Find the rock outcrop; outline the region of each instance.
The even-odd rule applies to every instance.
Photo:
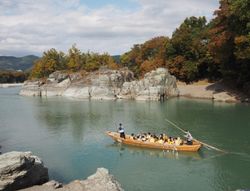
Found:
[[[176,78],[174,76],[170,75],[167,69],[163,68],[159,68],[156,70],[154,70],[146,74],[145,74],[144,78],[138,81],[126,82],[123,84],[120,95],[118,95],[122,98],[128,99],[129,98],[139,100],[158,100],[161,98],[165,99],[163,98],[170,96],[178,96],[179,92],[177,88],[176,82]]]
[[[13,151],[15,152],[11,152],[4,154],[0,155],[0,190],[4,190],[8,191],[9,190],[11,191],[28,187],[30,186],[42,184],[48,181],[49,179],[48,173],[48,169],[44,166],[42,161],[37,156],[33,156],[31,152],[17,152]]]
[[[60,96],[84,99],[106,99],[104,100],[113,99],[125,99],[148,100],[158,100],[165,97],[172,96],[177,96],[179,92],[176,85],[176,81],[175,77],[170,75],[167,69],[163,68],[159,68],[146,74],[144,78],[140,80],[135,80],[132,72],[127,69],[115,70],[102,69],[96,72],[80,74],[82,73],[66,74],[59,71],[52,73],[46,81],[26,81],[20,92],[20,95],[31,96],[45,96],[49,97],[54,96]]]
[[[40,186],[35,186],[25,189],[21,190],[24,191],[55,191],[53,190],[60,191],[110,191],[121,191],[123,190],[120,185],[115,179],[112,175],[110,175],[107,169],[103,168],[98,168],[96,173],[90,176],[85,180],[76,180],[66,185],[63,185],[55,181],[51,181],[44,184]]]

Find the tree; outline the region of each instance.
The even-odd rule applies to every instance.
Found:
[[[0,71],[0,83],[19,83],[24,82],[27,78],[27,74],[21,71]]]
[[[88,53],[81,53],[81,52],[77,47],[76,49],[76,45],[74,45],[68,50],[68,54],[64,54],[63,52],[59,52],[55,49],[53,48],[49,50],[44,52],[42,57],[36,61],[32,70],[31,74],[31,78],[42,78],[50,76],[48,75],[55,71],[59,70],[68,70],[71,72],[75,72],[80,70],[93,71],[94,71],[104,66],[105,67],[113,69],[117,69],[118,67],[114,60],[110,55],[106,53],[102,54],[94,53],[86,52]]]
[[[69,50],[68,53],[68,59],[67,68],[72,71],[77,71],[81,68],[83,67],[83,61],[81,57],[82,57],[81,55],[81,51],[77,48],[76,47],[75,43]]]
[[[169,41],[169,38],[161,36],[162,37],[157,37],[145,42],[146,43],[140,44],[136,44],[130,51],[126,53],[121,56],[121,64],[126,67],[127,67],[135,73],[135,76],[139,77],[152,70],[158,67],[165,67],[166,59],[166,48],[165,48]]]
[[[167,66],[171,74],[175,75],[179,79],[187,82],[191,82],[197,80],[201,78],[208,77],[211,70],[211,57],[209,54],[207,47],[208,40],[207,33],[208,26],[205,17],[198,17],[200,18],[193,17],[189,17],[191,18],[186,18],[179,28],[176,29],[172,36],[172,38],[166,47]]]
[[[250,72],[249,74],[250,68],[249,64],[250,60],[249,58],[250,46],[250,0],[220,0],[220,8],[215,12],[216,18],[211,22],[212,26],[210,31],[211,39],[209,45],[209,49],[213,58],[215,62],[219,66],[224,79],[230,79],[236,81],[239,86],[244,86],[244,84],[250,82]]]
[[[44,52],[42,57],[36,61],[31,73],[31,77],[39,78],[46,77],[50,74],[57,70],[61,70],[65,69],[66,65],[66,58],[64,53],[63,52],[59,52],[55,49],[53,48],[49,50]]]

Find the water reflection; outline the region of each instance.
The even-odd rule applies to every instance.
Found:
[[[135,146],[124,145],[120,143],[115,142],[106,146],[108,147],[106,148],[112,148],[112,149],[117,151],[122,157],[123,153],[129,153],[130,155],[139,156],[143,156],[155,158],[162,158],[175,159],[177,160],[181,158],[188,158],[194,160],[199,160],[203,159],[203,156],[202,151],[198,152],[180,152],[164,150],[153,149],[143,148],[133,147]]]
[[[72,133],[73,137],[77,140],[82,140],[84,128],[83,128],[85,121],[86,118],[83,112],[85,110],[78,105],[76,104],[68,104],[64,102],[47,100],[40,100],[38,101],[39,107],[35,107],[35,116],[36,116],[39,123],[44,124],[44,127],[48,129],[48,130],[56,135],[56,134],[61,135],[59,134],[66,132],[69,128]]]

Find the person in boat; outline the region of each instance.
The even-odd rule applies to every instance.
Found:
[[[146,136],[147,139],[149,140],[151,137],[151,133],[149,131]]]
[[[182,141],[180,138],[181,137],[177,137],[174,142],[175,142],[176,147],[177,146],[181,145]]]
[[[186,135],[183,136],[186,137],[187,140],[186,141],[187,145],[192,145],[193,143],[193,138],[190,132],[188,131],[186,131]]]
[[[151,137],[150,136],[149,141],[150,143],[154,143],[155,141],[155,139],[152,134]]]
[[[156,142],[162,144],[164,143],[164,140],[162,139],[160,139]]]
[[[168,138],[169,137],[165,134],[162,134],[163,141],[166,142],[167,142]]]
[[[171,137],[169,137],[168,143],[171,144],[175,143],[174,142],[173,138]]]
[[[146,139],[147,141],[146,136],[142,135],[141,139],[142,141],[146,141]]]
[[[139,134],[137,134],[136,137],[137,140],[140,140],[141,139],[141,135]]]
[[[120,137],[125,139],[125,131],[121,123],[119,125],[118,132],[120,133]]]
[[[133,132],[130,137],[130,139],[134,140],[135,136]]]
[[[159,139],[163,139],[163,134],[160,134]]]
[[[159,138],[154,134],[153,133],[153,137],[155,141],[158,141]]]

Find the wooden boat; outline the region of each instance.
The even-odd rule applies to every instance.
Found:
[[[106,134],[111,137],[114,141],[119,142],[128,145],[130,145],[145,148],[159,149],[164,150],[185,151],[192,152],[196,152],[201,148],[202,144],[194,140],[192,145],[183,144],[178,146],[174,144],[162,143],[164,144],[158,143],[154,143],[146,141],[139,140],[135,140],[129,135],[125,135],[126,139],[120,137],[120,134],[116,132],[107,131]]]

